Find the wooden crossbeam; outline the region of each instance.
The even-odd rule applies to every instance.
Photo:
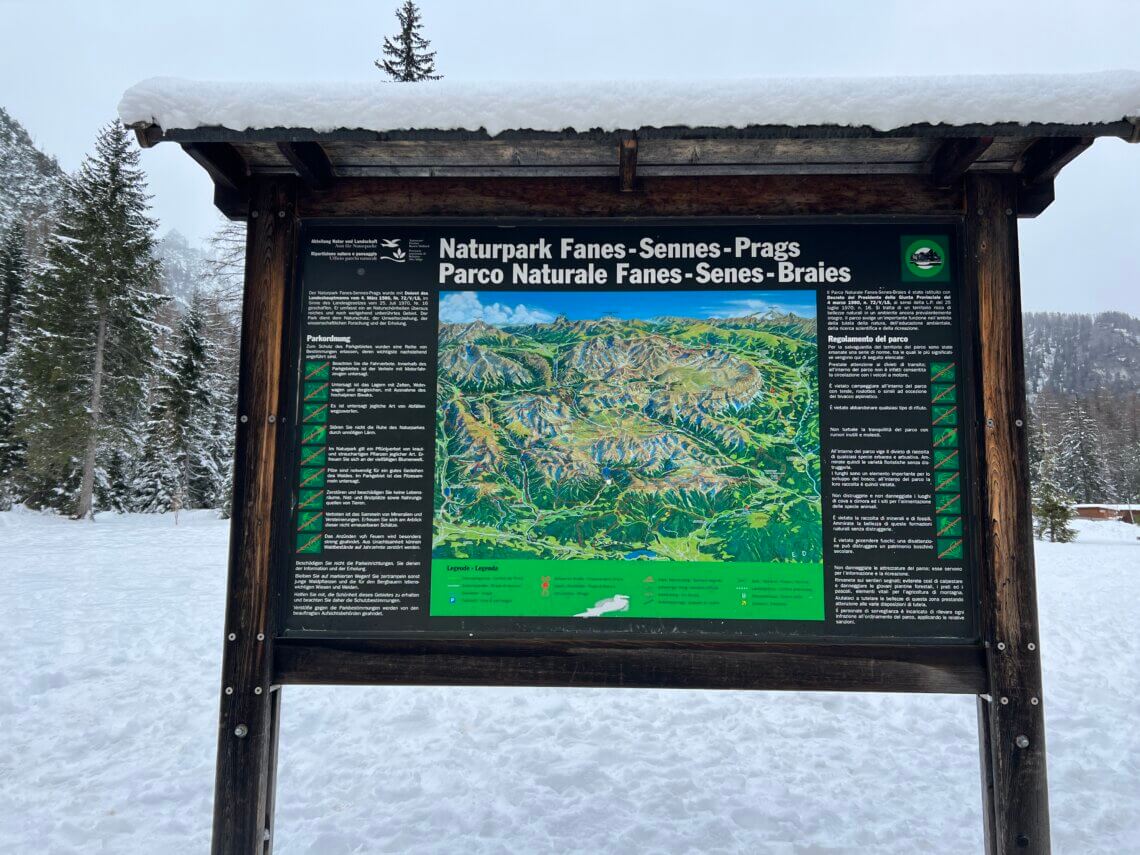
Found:
[[[1095,142],[1093,137],[1046,137],[1037,140],[1029,145],[1019,160],[1017,171],[1021,174],[1023,186],[1027,187],[1039,183],[1052,180],[1059,173],[1061,169]]]
[[[930,160],[931,180],[936,188],[949,188],[962,178],[971,165],[993,144],[993,136],[983,137],[947,138],[938,146]]]
[[[324,189],[330,186],[334,179],[333,169],[328,155],[319,142],[278,142],[278,148],[293,167],[306,185],[315,189]]]
[[[245,191],[250,173],[247,163],[238,150],[228,143],[220,142],[182,143],[183,149],[206,170],[216,185],[231,191]]]

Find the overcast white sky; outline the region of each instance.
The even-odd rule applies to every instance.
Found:
[[[528,0],[422,0],[427,35],[438,51],[438,68],[452,79],[595,79],[1092,71],[1139,67],[1140,4],[1137,0],[997,2],[799,0],[795,2],[680,2],[676,0]],[[397,0],[166,1],[162,0],[0,0],[0,103],[28,128],[38,145],[71,169],[78,165],[100,125],[113,117],[120,94],[137,80],[156,75],[249,80],[310,80],[381,79],[372,65],[383,35],[393,33]],[[1140,316],[1140,146],[1102,139],[1063,172],[1057,183],[1057,202],[1036,220],[1021,221],[1022,276],[1025,308],[1068,311],[1124,310]],[[166,143],[143,154],[162,229],[175,228],[197,241],[219,224],[206,174],[175,146]]]

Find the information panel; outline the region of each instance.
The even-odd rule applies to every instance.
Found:
[[[386,221],[304,225],[302,235],[294,362],[288,559],[280,571],[280,625],[285,636],[356,637],[606,634],[710,637],[935,641],[976,639],[976,580],[970,538],[968,349],[963,328],[958,225],[954,222],[866,223],[675,220],[450,224]]]

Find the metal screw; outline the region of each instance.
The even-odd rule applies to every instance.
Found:
[[[279,218],[283,218],[286,216],[286,212],[283,210],[279,210],[278,215]]]
[[[1033,651],[1037,648],[1036,647],[1035,643],[1031,642],[1029,642],[1027,646],[1028,650]]]
[[[1024,423],[1022,419],[1016,419],[1014,424],[1018,427],[1023,427]]]
[[[1008,705],[1009,701],[1008,697],[1002,696],[1000,699],[1000,703],[1003,705]]]
[[[257,219],[259,216],[259,211],[255,210],[253,210],[250,215],[252,219]]]
[[[1015,739],[1015,743],[1018,747],[1023,749],[1029,747],[1030,741],[1027,736],[1023,735],[1018,735]]]
[[[244,724],[240,724],[235,727],[234,731],[234,735],[239,738],[243,738],[247,736],[248,732],[248,727]]]
[[[1039,705],[1039,699],[1036,697],[1032,697],[1030,700],[1031,705],[1035,706]]]
[[[236,634],[231,632],[227,636],[229,641],[235,641],[236,639]]]
[[[992,429],[995,425],[995,421],[991,418],[987,418],[986,423],[987,428],[988,428]]]
[[[276,417],[273,413],[268,416],[268,421],[271,423],[275,423],[276,419]]]
[[[244,414],[240,416],[240,422],[245,423],[249,422],[248,421],[248,416]]]
[[[258,641],[264,641],[265,637],[264,633],[258,633],[256,637]]]
[[[224,691],[226,695],[232,695],[233,693],[233,688],[229,686],[227,686]]]
[[[254,695],[258,695],[262,694],[262,688],[259,686],[254,688]]]
[[[1004,642],[998,642],[997,644],[997,648],[1000,652],[1001,651],[1005,650],[1006,646]]]
[[[1005,212],[1007,216],[1013,214],[1013,212],[1012,208],[1007,208]]]

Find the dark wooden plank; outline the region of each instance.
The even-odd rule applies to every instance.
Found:
[[[192,143],[181,146],[187,153],[206,170],[216,185],[231,191],[244,191],[248,185],[249,177],[248,165],[235,147],[227,143]]]
[[[1095,137],[1082,137],[1056,137],[1039,139],[1030,145],[1021,157],[1018,170],[1025,186],[1031,186],[1039,182],[1053,180],[1062,168],[1095,142]]]
[[[1031,185],[1018,188],[1017,201],[1017,213],[1020,218],[1032,218],[1038,216],[1055,201],[1055,182],[1051,180],[1039,180]]]
[[[294,168],[306,185],[318,189],[328,188],[334,180],[333,165],[319,142],[289,142],[283,141],[278,143],[279,150]]]
[[[225,628],[212,850],[215,855],[248,855],[262,852],[270,787],[270,763],[274,746],[275,708],[270,696],[274,631],[271,586],[273,501],[279,488],[275,458],[281,427],[281,382],[283,341],[296,238],[294,178],[255,183],[248,233],[238,405],[239,418],[236,451]]]
[[[1016,231],[1016,177],[969,173],[966,178],[967,257],[974,271],[977,300],[979,366],[981,381],[981,495],[984,520],[982,614],[989,686],[984,696],[986,723],[979,738],[989,741],[987,776],[992,785],[992,852],[1049,853],[1050,847],[1044,725],[1026,431],[1026,412]]]
[[[958,182],[974,162],[980,158],[993,142],[992,135],[972,138],[947,139],[940,144],[931,159],[930,169],[932,182],[936,187],[947,188]]]
[[[619,192],[630,193],[634,191],[635,187],[638,156],[638,141],[636,133],[620,140],[619,145]]]
[[[680,688],[975,693],[985,690],[985,672],[981,648],[968,645],[920,647],[813,644],[676,643],[619,641],[543,640],[306,641],[277,640],[273,682],[283,684],[525,685],[648,688]]]
[[[878,214],[960,214],[962,203],[961,189],[938,190],[924,176],[783,176],[712,177],[640,177],[638,193],[614,193],[612,178],[546,179],[340,179],[327,192],[302,188],[297,202],[300,214],[307,217],[359,216],[556,216],[575,217],[614,216]]]

